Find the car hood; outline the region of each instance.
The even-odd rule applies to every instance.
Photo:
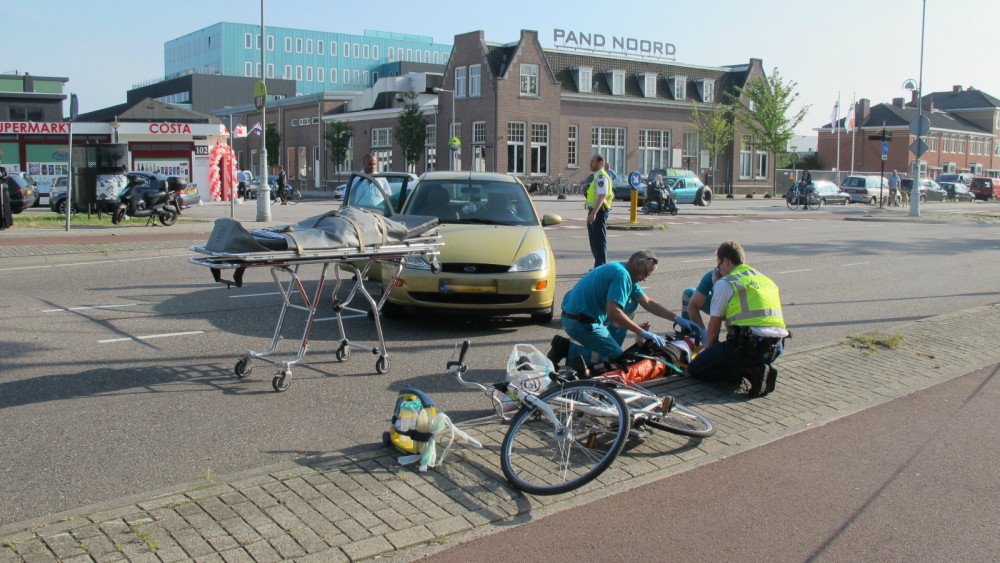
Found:
[[[440,249],[440,261],[445,262],[460,262],[502,264],[512,265],[526,254],[547,246],[544,230],[539,226],[467,225],[459,224],[443,224],[438,228],[445,245]]]

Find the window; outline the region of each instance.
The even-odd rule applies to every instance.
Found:
[[[547,176],[549,173],[549,125],[546,123],[532,123],[531,128],[531,174]]]
[[[433,55],[433,64],[438,64],[439,62],[439,54],[438,52],[434,52]]]
[[[268,35],[267,38],[267,50],[270,51],[274,51],[274,36],[272,35]]]
[[[472,144],[485,144],[485,121],[480,121],[478,122],[473,122]]]
[[[303,67],[300,65],[296,65],[295,70],[295,80],[300,81],[303,79]]]
[[[354,70],[352,76],[354,85],[355,84],[360,84],[360,71],[358,70]]]
[[[286,152],[287,156],[287,169],[290,175],[294,175],[296,170],[296,163],[295,165],[297,151],[295,147],[288,147]]]
[[[311,39],[306,39],[305,42],[305,53],[308,54],[312,54],[313,50],[313,40]]]
[[[593,88],[592,79],[592,68],[581,67],[576,70],[579,72],[577,87],[579,92],[584,93],[591,93]]]
[[[306,67],[305,68],[305,81],[310,82],[314,81],[313,80],[313,67],[309,66],[308,66]]]
[[[370,45],[366,44],[362,46],[362,58],[366,60],[370,58]]]
[[[526,124],[522,122],[509,122],[507,134],[507,149],[508,154],[507,171],[509,173],[520,175],[524,175],[525,171],[525,154]]]
[[[282,78],[287,79],[291,79],[292,77],[292,66],[290,65],[285,65],[284,68],[284,72]]]
[[[256,70],[255,77],[260,78],[261,76],[261,63],[256,63],[255,68]]]
[[[619,96],[624,95],[625,72],[621,70],[614,70],[610,72],[611,76],[610,86],[612,95],[617,95]]]
[[[329,50],[330,56],[337,56],[337,44],[335,41],[331,41],[330,44],[330,48]]]
[[[965,154],[965,137],[958,137],[956,140],[955,152],[959,154]]]
[[[469,67],[469,86],[468,97],[480,97],[481,93],[481,65],[476,64]]]
[[[377,45],[373,45],[372,48],[372,59],[376,61],[379,61],[379,46]]]
[[[316,81],[319,82],[325,82],[325,74],[324,76],[325,68],[323,67],[317,67],[316,70]]]
[[[466,97],[466,67],[457,67],[455,70],[455,75],[454,96],[457,98],[462,98]]]
[[[244,76],[247,77],[251,77],[253,72],[253,63],[249,62],[245,62]]]
[[[644,97],[651,98],[656,98],[656,74],[652,73],[645,73],[640,75],[642,82],[643,89],[642,87]]]
[[[426,126],[425,151],[424,155],[425,167],[425,171],[432,171],[436,170],[436,126],[432,124]],[[390,54],[393,49],[389,49]]]
[[[320,55],[324,55],[324,50],[326,42],[324,41],[317,41],[316,45],[317,49],[317,54]]]
[[[343,45],[343,57],[348,58],[350,57],[350,45],[348,42],[344,42]]]
[[[387,50],[387,62],[394,62],[395,60],[395,51],[392,47],[388,47]]]
[[[483,121],[473,123],[472,141],[473,145],[473,158],[472,171],[486,171],[486,149],[485,145],[486,139],[486,123]]]
[[[659,168],[667,168],[669,164],[670,138],[670,131],[656,130],[639,130],[639,166],[638,170],[644,177],[648,175],[651,170]]]
[[[372,129],[371,144],[372,148],[381,147],[391,147],[391,128],[378,128]]]
[[[404,51],[402,47],[398,47],[396,51],[397,55],[397,60],[401,62],[404,61]]]
[[[298,176],[301,180],[307,178],[308,170],[307,147],[298,147]]]
[[[626,128],[600,127],[592,127],[592,155],[601,154],[610,168],[617,171],[620,170],[624,172],[625,168],[626,134]]]
[[[714,102],[714,82],[706,80],[703,84],[702,101],[708,103]]]
[[[352,52],[353,54],[353,58],[360,58],[360,44],[356,43],[354,43]]]
[[[686,100],[686,77],[673,77],[672,79],[673,89],[673,95],[675,100]]]
[[[683,136],[683,156],[687,158],[694,158],[698,156],[699,148],[699,134],[696,132],[685,132]]]
[[[298,53],[302,53],[303,51],[303,39],[301,38],[296,38],[295,41],[295,52]]]
[[[538,73],[539,69],[538,65],[528,64],[520,64],[520,94],[523,96],[536,96],[539,94],[538,87]]]
[[[756,177],[759,179],[763,179],[768,177],[768,153],[764,152],[759,152],[756,154],[757,158],[757,164]]]
[[[245,33],[245,49],[252,49],[253,47],[253,35],[249,33]]]
[[[406,48],[406,61],[412,61],[413,59],[412,49],[408,48],[407,50]]]
[[[337,83],[338,77],[338,72],[337,68],[333,67],[335,68],[330,68],[330,82],[333,83]]]
[[[362,84],[367,85],[369,85],[369,71],[366,70],[362,72]]]
[[[567,167],[574,168],[578,167],[578,125],[571,125],[568,127],[567,142],[567,151],[568,155],[567,162]]]
[[[937,136],[928,136],[928,152],[937,152]]]
[[[267,66],[267,78],[274,78],[274,66],[272,63],[268,63]]]
[[[350,82],[350,70],[344,68],[343,73],[343,83],[345,84],[349,84]]]
[[[739,175],[741,179],[748,179],[751,177],[752,157],[752,137],[749,135],[743,135],[740,150],[740,162]]]
[[[290,37],[286,37],[285,40],[285,52],[290,53],[292,52],[292,38]]]

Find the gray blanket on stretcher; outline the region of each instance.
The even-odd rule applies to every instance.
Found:
[[[215,226],[205,248],[213,252],[233,254],[273,251],[294,250],[299,254],[309,251],[319,251],[329,249],[356,249],[360,252],[402,242],[408,239],[432,234],[438,223],[437,217],[412,215],[395,215],[390,218],[363,209],[348,207],[305,219],[299,223],[260,230],[248,231],[237,221],[224,218],[216,220]]]

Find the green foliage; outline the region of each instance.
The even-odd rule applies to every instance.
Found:
[[[393,133],[403,152],[407,164],[417,164],[422,156],[426,139],[426,129],[427,121],[423,114],[417,101],[417,94],[412,90],[404,96],[409,100],[404,104],[403,109],[399,116]]]
[[[281,155],[280,150],[281,135],[278,130],[277,124],[273,123],[266,123],[266,137],[267,163],[269,168],[273,168],[279,165]]]
[[[717,106],[709,113],[699,112],[697,104],[692,100],[692,114],[690,123],[694,129],[698,131],[700,148],[709,152],[710,157],[714,158],[734,139],[734,125],[730,110],[722,106]]]
[[[785,81],[776,67],[770,76],[759,77],[750,82],[745,88],[737,87],[738,96],[730,95],[736,122],[752,136],[752,145],[755,149],[769,152],[774,155],[785,152],[796,127],[802,122],[810,106],[806,105],[789,116],[790,108],[800,96],[795,90],[797,83],[793,81]]]
[[[339,167],[346,159],[350,144],[353,135],[353,131],[347,123],[340,121],[329,121],[322,135],[327,145],[331,161],[335,168]]]

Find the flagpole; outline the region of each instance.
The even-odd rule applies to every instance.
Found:
[[[836,140],[837,152],[836,181],[837,185],[840,185],[840,172],[841,168],[840,153],[840,138],[839,115],[840,91],[838,91],[838,99],[835,105],[834,119],[833,126],[836,130]]]
[[[856,101],[856,91],[852,96],[852,105],[850,110],[849,110],[845,119],[845,126],[851,126],[852,138],[851,165],[851,175],[854,175],[855,154],[856,134],[857,127],[846,122],[855,111]]]

